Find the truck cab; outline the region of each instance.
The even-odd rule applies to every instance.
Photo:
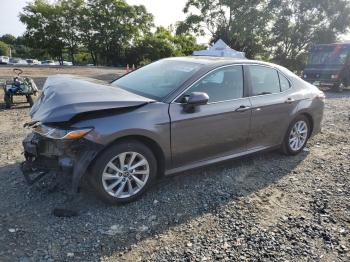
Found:
[[[337,91],[342,91],[346,87],[350,85],[350,42],[346,43],[326,44],[316,45],[309,50],[308,61],[304,69],[302,78],[306,81],[314,85],[319,87],[324,86],[329,87]]]

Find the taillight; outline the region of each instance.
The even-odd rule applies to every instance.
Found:
[[[326,98],[325,94],[322,92],[323,93],[319,93],[316,97],[317,98],[324,102],[325,102]]]

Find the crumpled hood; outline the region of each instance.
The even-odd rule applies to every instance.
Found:
[[[33,122],[40,122],[44,123],[55,122],[63,122],[71,120],[75,116],[82,113],[105,110],[140,106],[155,101],[132,93],[117,87],[113,87],[101,81],[69,75],[58,75],[49,77],[45,83],[42,93],[31,109],[30,114]]]

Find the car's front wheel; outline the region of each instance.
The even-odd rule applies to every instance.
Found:
[[[297,117],[290,125],[286,135],[285,136],[283,146],[282,148],[284,153],[290,155],[296,155],[302,151],[306,145],[309,138],[310,130],[310,125],[309,121],[304,115]]]
[[[97,159],[91,168],[90,177],[90,182],[98,196],[104,201],[112,204],[127,203],[135,200],[142,195],[155,179],[157,172],[157,164],[156,159],[152,151],[147,146],[140,142],[135,140],[131,140],[115,144],[102,153]]]

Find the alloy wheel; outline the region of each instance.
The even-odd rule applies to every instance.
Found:
[[[128,198],[133,196],[137,194],[146,184],[149,178],[150,170],[149,164],[146,158],[142,154],[135,152],[123,152],[115,157],[107,163],[104,169],[102,176],[102,181],[104,189],[108,194],[116,198]]]
[[[296,122],[291,130],[289,137],[289,145],[292,151],[293,150],[295,152],[300,150],[306,143],[308,136],[308,126],[306,122],[302,120]]]

